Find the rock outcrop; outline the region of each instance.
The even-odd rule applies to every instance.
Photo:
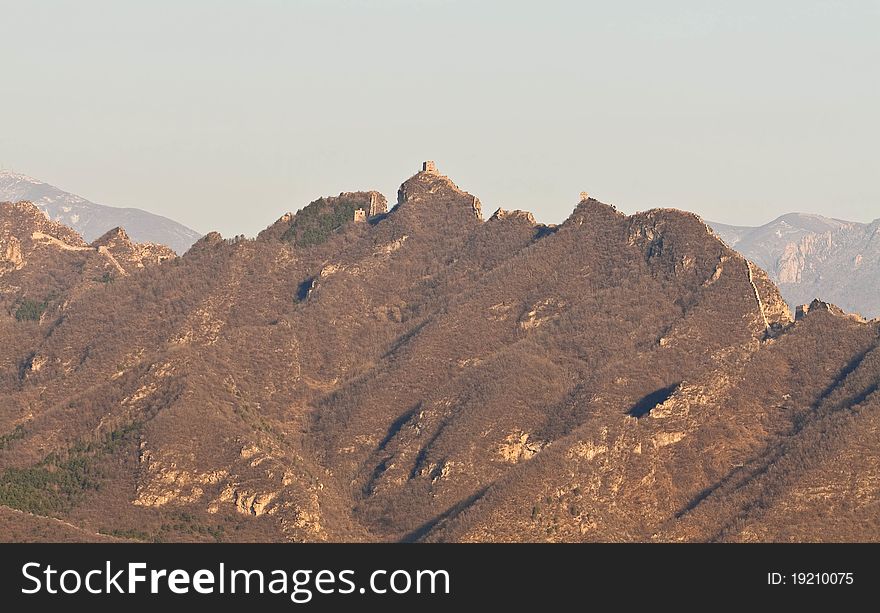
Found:
[[[483,220],[481,203],[478,198],[462,190],[448,177],[439,173],[434,164],[425,162],[422,170],[402,184],[398,191],[397,207],[402,209],[406,207],[413,208],[429,201],[432,208],[442,207],[448,213],[450,220],[454,218],[463,218],[479,221]]]
[[[490,217],[490,221],[500,221],[504,220],[513,221],[521,221],[533,226],[538,225],[532,213],[528,211],[516,210],[507,210],[500,208]]]
[[[819,312],[825,312],[838,317],[842,317],[863,323],[867,322],[864,318],[857,314],[848,313],[836,305],[815,298],[810,304],[798,305],[796,308],[796,321],[800,321],[809,315]]]
[[[123,228],[113,228],[90,244],[100,252],[109,253],[127,270],[133,266],[137,268],[142,268],[159,263],[177,257],[173,250],[167,246],[148,243],[134,243]]]

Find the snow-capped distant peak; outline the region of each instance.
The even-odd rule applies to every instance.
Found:
[[[122,209],[100,205],[29,176],[8,170],[0,170],[0,202],[30,201],[47,215],[50,219],[64,224],[76,230],[87,241],[91,242],[113,228],[123,226],[135,242],[147,242],[167,245],[179,253],[183,253],[199,238],[200,234],[172,220],[137,209]]]
[[[26,175],[5,169],[0,169],[0,179],[8,179],[38,185],[45,185],[45,183],[27,175]]]

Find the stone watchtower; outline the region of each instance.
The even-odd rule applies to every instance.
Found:
[[[384,197],[379,192],[371,191],[366,193],[369,197],[369,203],[354,210],[353,219],[354,222],[364,222],[376,216],[387,212],[387,203]],[[356,193],[359,197],[362,193]]]
[[[422,172],[434,174],[438,174],[438,172],[434,161],[424,161],[422,167]]]

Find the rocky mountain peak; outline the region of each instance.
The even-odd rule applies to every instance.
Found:
[[[506,210],[499,207],[491,217],[489,221],[500,221],[504,220],[525,222],[530,225],[538,225],[532,213],[528,211],[520,210]]]
[[[111,254],[117,261],[123,264],[123,270],[128,270],[133,266],[137,268],[142,268],[147,265],[155,264],[176,257],[175,252],[169,247],[152,243],[137,243],[133,242],[122,227],[116,227],[92,242],[90,246],[99,252]]]
[[[131,245],[132,242],[128,235],[122,227],[115,227],[107,232],[90,244],[94,247],[105,246],[114,246],[121,243],[127,245]]]
[[[798,305],[796,308],[795,320],[799,321],[813,314],[824,312],[838,317],[842,317],[865,323],[866,319],[857,314],[848,313],[843,309],[834,304],[822,300],[817,298],[808,304]]]
[[[460,212],[467,218],[479,221],[483,220],[481,201],[478,198],[462,190],[448,177],[440,173],[433,161],[425,161],[421,170],[402,184],[398,191],[397,207],[412,207],[430,200],[433,205],[445,205],[451,213]]]
[[[257,234],[257,240],[279,240],[285,232],[290,226],[291,221],[294,217],[294,212],[287,212],[282,215],[273,223]]]
[[[204,235],[192,245],[185,255],[189,255],[224,244],[226,243],[222,235],[216,231],[211,231]]]
[[[84,247],[86,243],[78,233],[65,225],[51,220],[48,215],[30,201],[19,201],[17,202],[0,202],[0,236],[14,236],[20,240],[27,240],[32,238],[35,233],[49,235],[61,239],[70,244]]]
[[[618,211],[615,206],[604,203],[582,192],[581,199],[572,213],[563,225],[580,225],[586,223],[595,224],[616,223],[626,219],[626,215]]]

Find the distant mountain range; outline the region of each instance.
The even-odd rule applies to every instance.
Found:
[[[135,208],[120,208],[100,205],[28,176],[7,171],[0,171],[0,202],[30,201],[51,218],[74,229],[89,243],[113,228],[123,227],[134,241],[162,244],[170,247],[179,254],[184,253],[201,235],[197,232],[173,220]]]
[[[816,297],[831,302],[850,312],[855,312],[869,318],[880,316],[880,218],[868,224],[840,220],[813,214],[789,213],[759,227],[735,226],[712,222],[708,223],[726,243],[766,270],[779,287],[791,306],[808,303]]]

